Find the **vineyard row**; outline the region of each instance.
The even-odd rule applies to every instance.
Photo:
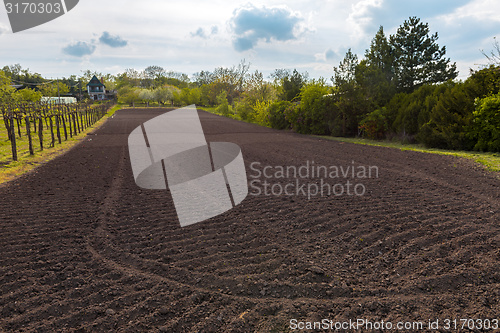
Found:
[[[111,102],[97,105],[84,103],[72,104],[61,104],[31,103],[0,105],[0,109],[8,138],[11,143],[12,151],[12,160],[18,161],[18,151],[16,141],[16,135],[20,138],[24,135],[28,138],[29,155],[34,155],[34,145],[33,140],[37,135],[41,152],[44,148],[44,130],[50,130],[50,147],[54,147],[57,141],[60,145],[64,137],[65,141],[78,134],[94,124],[105,115],[113,103]]]

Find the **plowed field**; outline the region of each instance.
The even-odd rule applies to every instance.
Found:
[[[100,128],[69,152],[26,175],[0,188],[0,331],[9,332],[288,332],[292,319],[315,322],[324,319],[341,322],[359,319],[390,322],[456,319],[500,319],[500,179],[469,161],[452,157],[341,143],[261,127],[198,111],[207,141],[234,142],[241,147],[249,180],[267,180],[254,169],[275,172],[278,166],[299,168],[308,164],[343,167],[377,166],[379,177],[350,179],[352,183],[363,183],[364,195],[294,195],[256,195],[255,187],[241,204],[222,215],[184,228],[180,227],[169,191],[139,189],[134,181],[127,146],[128,133],[145,121],[163,113],[165,109],[120,110]],[[275,191],[298,180],[272,174]],[[302,184],[320,184],[320,178],[298,178]],[[329,182],[346,183],[341,177]]]

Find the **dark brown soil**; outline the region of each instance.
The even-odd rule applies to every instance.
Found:
[[[200,112],[201,121],[208,141],[234,142],[242,148],[248,175],[256,174],[249,168],[252,162],[275,166],[302,166],[308,161],[325,166],[379,166],[379,178],[361,180],[367,190],[364,196],[280,196],[249,195],[240,205],[220,216],[181,229],[168,191],[143,190],[137,187],[133,179],[127,145],[128,134],[143,122],[164,112],[157,109],[120,110],[102,127],[69,152],[0,189],[0,331],[11,332],[285,332],[290,330],[290,320],[315,321],[323,319],[345,321],[362,318],[377,321],[427,321],[431,319],[494,319],[500,317],[500,179],[470,162],[452,157],[341,143],[269,129]],[[275,183],[286,184],[291,179],[274,179]],[[318,180],[302,179],[310,183]]]

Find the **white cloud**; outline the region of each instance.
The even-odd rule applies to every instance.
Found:
[[[381,24],[389,35],[411,15],[419,16],[423,22],[429,22],[431,31],[439,33],[439,45],[447,47],[447,56],[457,63],[462,75],[468,75],[468,68],[481,61],[480,49],[490,50],[494,35],[500,33],[500,0],[356,0],[292,0],[288,1],[278,0],[244,0],[213,0],[209,2],[200,0],[169,2],[157,0],[121,0],[119,7],[113,1],[86,0],[58,19],[21,33],[11,34],[6,12],[0,9],[0,66],[19,63],[25,68],[50,76],[68,76],[86,69],[116,71],[130,67],[141,69],[153,64],[189,74],[202,70],[212,70],[216,67],[237,65],[243,57],[252,63],[252,69],[270,73],[276,68],[296,68],[310,73],[312,77],[331,77],[333,64],[339,64],[348,48],[361,57]],[[114,45],[126,45],[127,49],[108,47],[107,41]],[[106,30],[109,36],[100,42]]]
[[[205,31],[205,29],[201,27],[200,27],[194,32],[192,32],[190,33],[191,37],[198,37],[203,39],[207,39],[217,34],[219,30],[217,26],[212,26],[209,33]]]
[[[0,24],[0,35],[7,33],[10,29],[5,25],[1,23]]]
[[[119,36],[117,35],[111,35],[108,31],[104,31],[99,40],[101,43],[109,46],[115,48],[125,47],[128,43],[128,42]]]
[[[473,18],[479,22],[484,21],[495,21],[500,22],[500,2],[496,0],[475,0],[463,6],[456,9],[451,13],[440,16],[440,18],[444,19],[448,24],[452,24],[465,18]]]
[[[252,5],[247,5],[236,10],[231,20],[231,28],[235,35],[233,43],[235,50],[242,51],[253,49],[259,41],[263,41],[267,43],[276,42],[284,42],[298,39],[303,34],[307,31],[306,25],[302,24],[304,19],[300,13],[294,12],[287,7],[266,7],[264,6],[259,8]]]
[[[77,57],[82,57],[90,55],[95,52],[96,46],[92,43],[90,43],[79,41],[70,44],[64,47],[62,51],[66,54],[69,55]]]
[[[365,36],[365,31],[366,27],[373,23],[373,16],[372,11],[376,8],[381,8],[384,0],[362,0],[351,6],[352,10],[350,14],[347,19],[347,23],[349,23],[353,29],[350,36],[356,39],[361,38]]]
[[[330,48],[330,49],[327,50],[321,53],[319,53],[315,54],[315,57],[316,61],[324,61],[322,62],[330,61],[336,58],[337,57],[337,53]]]

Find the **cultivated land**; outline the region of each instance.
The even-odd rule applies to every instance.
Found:
[[[70,151],[34,171],[0,188],[0,332],[286,332],[292,319],[315,321],[325,318],[337,321],[364,319],[391,321],[427,321],[431,319],[496,319],[500,313],[500,181],[497,176],[466,160],[454,157],[343,143],[278,131],[201,112],[200,117],[208,141],[234,142],[241,147],[249,176],[255,174],[250,167],[252,162],[273,166],[302,166],[308,161],[325,166],[378,166],[379,178],[350,180],[366,187],[365,196],[328,196],[322,197],[250,195],[236,208],[222,215],[192,226],[180,228],[169,192],[144,190],[136,187],[131,170],[127,145],[128,134],[143,122],[162,113],[165,109],[131,109],[120,111],[102,127]],[[285,185],[296,180],[272,178],[271,183]],[[300,179],[304,183],[319,183],[319,179]],[[345,179],[327,179],[333,183],[345,183]]]

